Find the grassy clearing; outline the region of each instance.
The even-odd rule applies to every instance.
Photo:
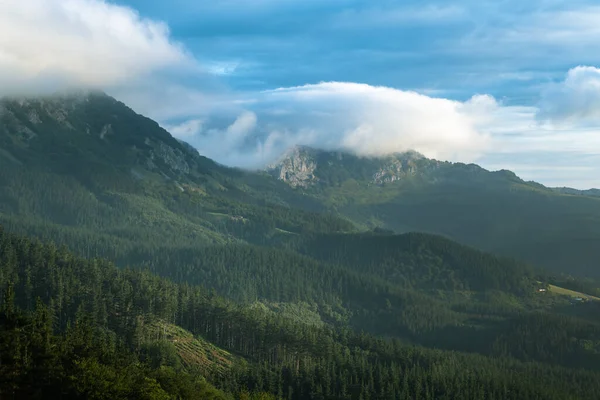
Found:
[[[550,292],[560,295],[562,295],[574,297],[580,297],[585,299],[590,300],[600,301],[600,298],[571,290],[559,287],[553,285],[549,285],[549,288]]]

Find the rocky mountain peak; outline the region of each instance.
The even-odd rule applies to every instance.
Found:
[[[307,188],[320,184],[331,184],[333,180],[338,181],[342,179],[354,179],[360,181],[365,181],[370,184],[381,185],[394,182],[417,172],[417,161],[425,159],[422,155],[414,151],[400,153],[379,157],[361,157],[348,152],[320,150],[305,146],[295,146],[286,152],[279,161],[267,167],[267,171],[277,178],[287,183],[294,188]]]
[[[318,151],[314,149],[304,146],[295,146],[286,152],[278,162],[267,167],[267,169],[272,175],[294,187],[301,187],[305,188],[318,182],[318,179],[314,173],[317,167],[317,161]]]

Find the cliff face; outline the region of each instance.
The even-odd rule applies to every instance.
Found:
[[[347,153],[339,152],[323,151],[301,146],[297,146],[286,153],[280,161],[268,167],[267,171],[273,176],[287,183],[294,188],[308,188],[321,183],[325,185],[334,181],[338,182],[347,179],[352,179],[366,182],[373,185],[382,185],[398,181],[408,176],[416,174],[419,169],[416,161],[425,160],[419,153],[409,152],[382,157],[360,157]]]
[[[317,167],[317,158],[316,160],[317,151],[303,147],[295,147],[285,154],[281,160],[277,163],[268,167],[268,171],[275,177],[287,183],[294,188],[299,187],[306,188],[318,182],[318,178],[315,174]]]
[[[398,181],[405,177],[414,175],[420,170],[415,161],[424,158],[416,153],[410,153],[404,153],[400,155],[391,156],[381,159],[381,166],[373,176],[371,183],[381,185]]]

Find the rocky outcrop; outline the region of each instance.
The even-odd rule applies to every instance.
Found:
[[[169,168],[175,172],[185,174],[190,174],[190,167],[186,160],[184,153],[180,150],[169,146],[162,142],[160,142],[157,148],[154,152],[158,158],[162,160]]]
[[[312,149],[301,147],[295,147],[290,151],[277,163],[267,168],[271,174],[295,188],[300,187],[306,188],[318,182],[315,172],[317,168],[317,163],[314,157]]]
[[[382,165],[374,175],[371,184],[381,185],[396,182],[408,176],[416,175],[418,169],[416,161],[425,157],[415,152],[407,152],[405,153],[397,154],[393,156],[388,156],[380,159],[382,164]]]
[[[372,185],[382,185],[398,181],[408,176],[415,175],[419,169],[417,165],[417,160],[424,160],[423,156],[415,152],[409,152],[381,157],[361,157],[351,154],[337,151],[333,152],[318,150],[298,145],[286,153],[280,161],[268,167],[267,171],[277,178],[287,183],[294,188],[308,188],[319,183],[326,184],[333,178],[337,180],[342,175],[347,179],[352,179]],[[368,175],[363,175],[366,170]]]
[[[372,183],[380,185],[387,183],[391,183],[400,180],[405,174],[402,163],[397,160],[393,160],[390,164],[383,167],[373,175]]]

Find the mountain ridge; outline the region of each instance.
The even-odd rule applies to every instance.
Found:
[[[299,148],[265,172],[306,196],[315,198],[328,208],[348,218],[367,230],[377,227],[403,233],[416,231],[442,235],[462,243],[567,273],[600,275],[600,271],[593,265],[592,258],[600,255],[590,244],[595,240],[600,240],[600,198],[583,192],[550,188],[535,182],[526,182],[510,170],[489,171],[476,164],[453,163],[408,156],[362,157],[350,154]]]
[[[507,170],[490,172],[477,165],[430,160],[412,151],[379,158],[362,157],[338,151],[324,151],[301,147],[293,148],[287,157],[266,171],[254,172],[226,167],[200,155],[198,151],[176,139],[152,120],[136,113],[121,102],[102,93],[94,92],[55,98],[1,100],[0,137],[0,221],[11,227],[31,227],[49,237],[49,229],[85,229],[117,238],[124,245],[140,235],[147,237],[147,243],[210,243],[249,242],[257,244],[278,243],[285,235],[311,232],[330,233],[373,229],[377,227],[399,233],[418,232],[437,234],[480,249],[512,257],[563,273],[600,276],[600,272],[592,261],[600,255],[594,244],[600,237],[600,198],[560,193],[537,183],[526,182]]]
[[[378,157],[361,157],[349,152],[341,150],[335,151],[327,151],[305,146],[294,146],[285,152],[276,163],[267,166],[265,170],[273,176],[287,183],[293,187],[301,187],[305,188],[317,184],[322,180],[314,174],[320,164],[325,163],[332,165],[336,162],[343,166],[348,166],[347,160],[361,159],[366,162],[372,161],[372,183],[376,184],[391,183],[398,179],[400,175],[412,172],[411,168],[415,160],[424,159],[422,155],[414,151],[410,151]],[[405,164],[409,169],[405,172]]]
[[[352,162],[363,162],[372,169],[368,171],[360,171],[362,176],[356,174],[357,170],[349,176],[354,179],[363,179],[371,173],[372,178],[369,183],[378,185],[395,182],[403,177],[417,173],[417,166],[433,169],[443,166],[460,166],[475,172],[485,172],[507,176],[525,182],[513,172],[506,169],[502,169],[495,171],[490,171],[474,163],[450,162],[427,158],[416,151],[410,150],[403,152],[398,152],[377,156],[362,156],[346,150],[324,150],[309,146],[294,146],[289,149],[280,157],[278,161],[265,167],[264,170],[273,176],[287,183],[291,186],[306,188],[322,181],[314,174],[323,162],[331,165],[337,161],[340,167],[349,167],[342,162],[348,159]],[[534,182],[530,182],[537,185],[544,186]]]

